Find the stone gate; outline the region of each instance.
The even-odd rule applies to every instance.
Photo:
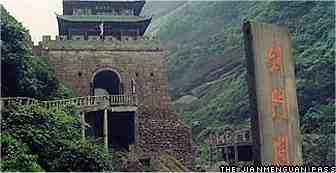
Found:
[[[54,69],[58,79],[75,92],[78,96],[83,97],[91,96],[90,99],[99,98],[108,104],[102,104],[86,105],[81,107],[83,137],[93,137],[99,142],[104,143],[109,151],[123,149],[135,153],[141,160],[154,161],[156,156],[162,151],[171,153],[186,166],[190,168],[193,159],[191,129],[179,120],[170,107],[170,98],[168,94],[166,68],[163,63],[165,52],[161,47],[157,38],[143,36],[151,18],[139,16],[145,1],[101,1],[63,0],[64,15],[57,15],[60,35],[53,41],[50,36],[44,36],[38,46],[34,47],[34,53],[47,59]],[[135,98],[136,102],[127,102],[128,98]],[[103,95],[108,97],[98,97]]]

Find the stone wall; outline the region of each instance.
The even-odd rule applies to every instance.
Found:
[[[191,169],[194,156],[192,138],[191,133],[191,129],[187,126],[181,121],[177,119],[177,115],[173,111],[169,110],[161,110],[158,108],[152,107],[145,105],[139,105],[139,141],[138,145],[141,149],[141,153],[158,153],[162,151],[166,151],[168,152],[187,167]]]
[[[175,158],[183,163],[186,167],[191,168],[193,159],[193,155],[191,151],[192,150],[191,133],[190,129],[186,128],[183,124],[177,121],[167,120],[150,120],[146,121],[139,121],[139,141],[138,145],[142,150],[144,152],[152,152],[169,151]]]
[[[86,96],[90,94],[90,83],[93,79],[95,74],[99,71],[105,69],[109,69],[114,71],[119,74],[124,88],[124,94],[132,94],[131,81],[134,80],[136,84],[136,93],[138,97],[138,101],[147,105],[152,105],[163,108],[167,108],[170,99],[167,93],[167,82],[166,69],[162,62],[164,54],[163,50],[148,50],[144,49],[138,50],[123,49],[119,48],[118,50],[110,49],[93,49],[89,50],[85,49],[68,48],[60,49],[52,47],[42,50],[42,55],[48,58],[49,63],[54,66],[57,77],[62,81],[70,88],[74,90],[79,96]]]
[[[135,145],[136,151],[140,157],[147,156],[151,157],[163,150],[168,151],[185,165],[190,168],[193,160],[192,146],[191,129],[178,120],[176,115],[170,110],[170,98],[168,95],[166,68],[163,61],[165,55],[163,50],[156,44],[145,39],[127,42],[117,42],[117,43],[99,40],[94,41],[82,40],[73,40],[69,41],[55,40],[45,37],[39,46],[41,55],[47,58],[50,64],[54,67],[57,78],[74,91],[81,96],[86,96],[90,94],[90,85],[96,73],[102,70],[107,69],[112,70],[118,74],[124,87],[124,94],[132,94],[131,80],[134,80],[136,84],[136,93],[139,103],[136,120],[138,125],[135,131],[137,140]]]

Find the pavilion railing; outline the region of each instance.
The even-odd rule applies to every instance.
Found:
[[[232,133],[219,135],[216,134],[210,135],[208,139],[207,139],[209,144],[214,145],[222,145],[237,144],[248,143],[252,143],[251,129],[244,129],[242,130],[236,131]]]
[[[78,107],[93,106],[103,105],[118,106],[136,106],[137,104],[137,99],[136,95],[106,95],[102,96],[90,96],[73,98],[67,99],[48,101],[40,101],[35,99],[24,97],[15,97],[1,98],[1,106],[5,106],[5,107],[10,104],[21,105],[30,105],[39,104],[46,108],[50,109],[51,108],[58,108],[65,107],[71,105],[80,106]]]

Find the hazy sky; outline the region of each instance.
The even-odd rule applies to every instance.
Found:
[[[37,42],[42,40],[42,35],[50,35],[53,37],[58,34],[58,28],[55,13],[62,14],[62,0],[0,0],[0,3],[4,5],[7,10],[13,16],[20,22],[29,30],[33,40],[37,45]]]

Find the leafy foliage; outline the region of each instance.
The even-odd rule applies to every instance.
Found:
[[[319,165],[333,165],[335,160],[335,128],[336,124],[334,115],[335,111],[335,105],[331,103],[327,105],[317,105],[310,108],[302,118],[301,123],[302,124],[301,129],[303,133],[303,152],[306,164]]]
[[[78,113],[72,109],[65,111],[47,110],[39,106],[13,106],[13,107],[2,112],[2,131],[10,135],[9,139],[21,140],[24,146],[28,146],[22,151],[23,158],[31,159],[29,163],[35,161],[43,169],[47,171],[114,171],[117,165],[114,158],[108,153],[106,151],[102,145],[98,145],[90,141],[82,141],[80,130],[80,125]],[[8,171],[13,171],[10,169],[17,169],[28,170],[30,167],[22,167],[18,159],[11,162],[14,166],[8,165],[4,162],[5,166],[1,169]],[[8,145],[9,149],[16,146]],[[8,152],[6,157],[10,157]],[[6,144],[5,140],[2,145]]]
[[[2,54],[1,59],[1,93],[2,97],[6,97],[25,96],[45,100],[53,98],[62,98],[74,95],[60,83],[57,80],[52,69],[50,67],[44,58],[40,57],[33,57],[31,52],[32,44],[28,31],[8,13],[4,7],[0,5],[1,19],[1,38],[2,42],[1,51]]]
[[[38,105],[32,106],[17,106],[13,105],[1,110],[1,143],[2,147],[1,160],[1,171],[108,171],[112,171],[116,170],[119,164],[119,160],[113,155],[107,152],[101,144],[97,144],[92,140],[82,140],[80,129],[79,115],[72,106],[62,111],[54,110],[48,110]],[[73,96],[72,92],[62,85],[56,78],[53,71],[47,62],[45,58],[32,56],[31,49],[31,41],[27,30],[19,23],[1,6],[1,33],[2,45],[1,49],[2,53],[1,62],[1,81],[2,85],[1,92],[2,97],[8,97],[23,96],[35,98],[42,100],[47,100]]]
[[[26,171],[33,172],[37,171],[41,172],[44,171],[41,167],[37,162],[37,156],[30,153],[28,146],[15,139],[14,137],[7,133],[2,133],[1,136],[1,156],[2,160],[0,164],[1,166],[1,170],[4,171]]]

